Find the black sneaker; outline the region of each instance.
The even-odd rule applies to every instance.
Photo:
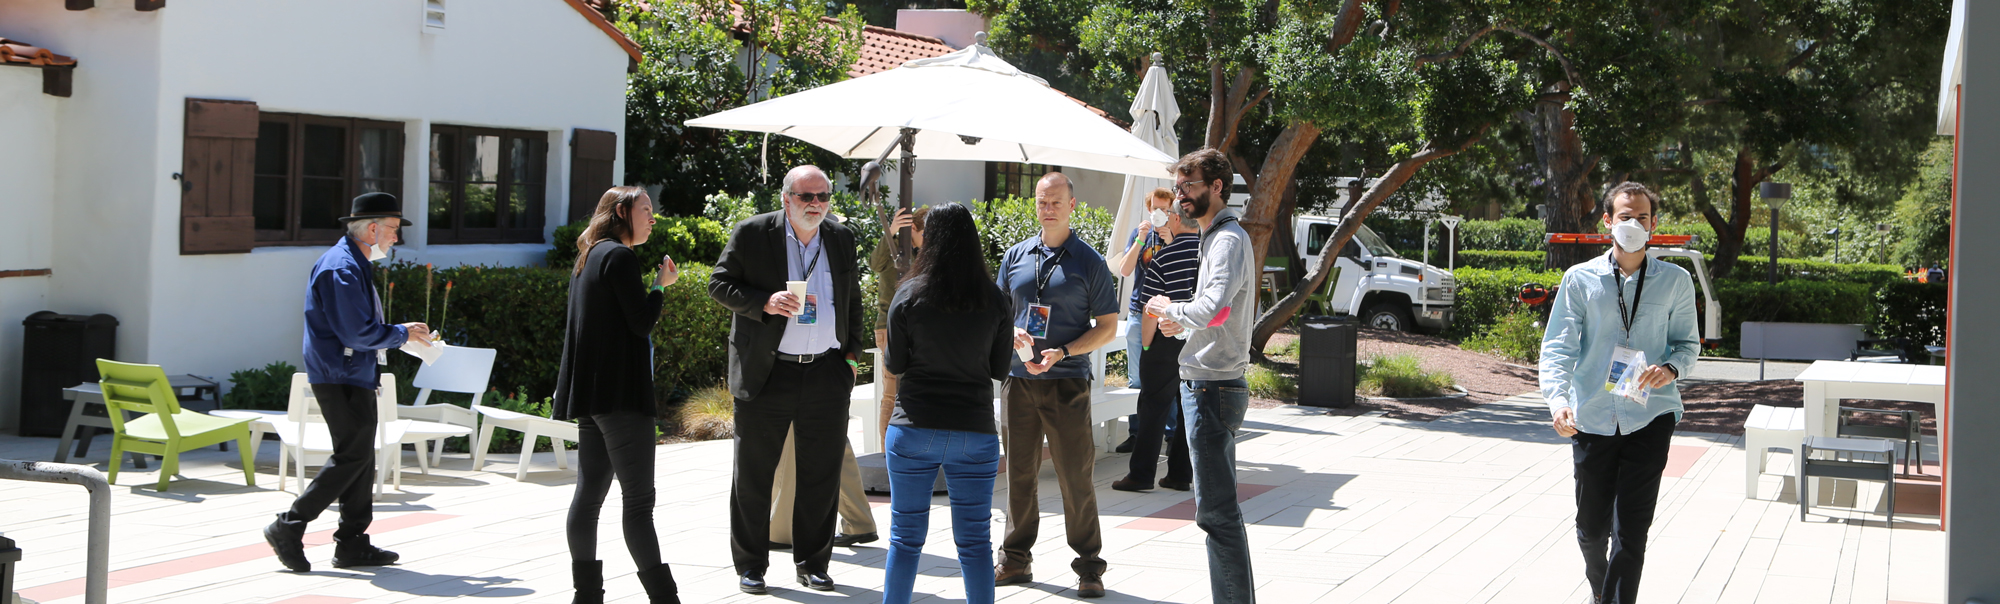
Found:
[[[1134,447],[1133,438],[1128,435],[1128,437],[1114,448],[1114,453],[1131,453]]]
[[[858,544],[873,542],[879,540],[879,535],[875,532],[854,534],[842,533],[835,536],[832,540],[832,545],[838,547],[851,547]]]
[[[291,526],[280,519],[267,526],[263,531],[263,535],[282,564],[291,571],[302,573],[311,571],[311,565],[303,553],[302,537],[304,533],[303,526]]]
[[[392,565],[399,560],[399,554],[373,546],[369,542],[368,536],[364,534],[358,537],[343,539],[336,539],[337,543],[333,564],[337,568],[364,567]]]

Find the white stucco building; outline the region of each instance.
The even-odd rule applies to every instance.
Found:
[[[117,316],[117,360],[161,364],[169,372],[226,378],[231,371],[300,358],[304,280],[314,259],[341,234],[336,221],[356,194],[380,190],[397,194],[410,221],[397,257],[439,264],[521,265],[541,261],[550,231],[590,205],[621,174],[626,75],[637,49],[581,0],[346,0],[339,2],[273,2],[266,0],[40,0],[0,2],[0,38],[74,59],[69,67],[0,60],[0,214],[11,227],[0,241],[0,430],[13,430],[20,404],[22,319],[36,310]],[[45,74],[58,69],[65,78],[45,94]]]

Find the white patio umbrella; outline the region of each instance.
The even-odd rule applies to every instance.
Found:
[[[1155,52],[1151,58],[1151,64],[1131,105],[1130,112],[1133,119],[1131,134],[1170,157],[1178,155],[1179,143],[1174,127],[1180,115],[1168,73],[1162,64],[1163,56]],[[1124,250],[1129,231],[1147,216],[1146,198],[1155,188],[1172,186],[1165,169],[1148,175],[1127,175],[1111,237],[1104,247],[1108,255]],[[1131,277],[1121,279],[1121,301],[1129,298],[1131,288],[1136,284],[1138,271]],[[1126,305],[1120,304],[1121,313],[1130,311]]]
[[[852,159],[886,157],[906,129],[915,129],[913,155],[927,159],[1039,163],[1134,175],[1159,176],[1176,159],[1096,114],[1077,101],[1049,87],[1045,81],[1004,62],[983,45],[984,33],[974,45],[939,57],[909,61],[897,69],[847,80],[687,121],[688,126],[772,133],[793,137]]]

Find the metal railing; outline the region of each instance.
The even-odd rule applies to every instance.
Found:
[[[110,523],[110,486],[102,473],[89,466],[29,461],[0,460],[0,479],[75,484],[88,489],[89,505],[85,600],[86,604],[103,604],[107,603],[108,547]],[[0,598],[11,598],[13,594],[0,594]]]

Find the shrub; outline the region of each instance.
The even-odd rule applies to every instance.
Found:
[[[1035,212],[1035,201],[1031,198],[1010,197],[968,204],[974,211],[987,254],[989,268],[997,266],[1007,250],[1014,245],[1037,235],[1041,227]],[[1104,248],[1115,218],[1103,208],[1078,204],[1072,222],[1072,227],[1076,234],[1101,254],[1109,253]]]
[[[1262,364],[1252,364],[1245,375],[1251,395],[1259,398],[1274,399],[1292,398],[1297,396],[1297,388],[1294,379]]]
[[[1521,306],[1518,297],[1519,288],[1525,283],[1538,283],[1553,290],[1560,284],[1562,273],[1558,271],[1544,271],[1517,269],[1493,270],[1470,268],[1461,268],[1454,275],[1458,288],[1453,322],[1444,335],[1450,338],[1460,340],[1479,334],[1505,314]]]
[[[233,372],[229,378],[232,386],[228,393],[222,397],[221,404],[222,408],[283,411],[289,406],[289,389],[294,375],[299,369],[282,360],[270,364],[261,369],[249,369]]]
[[[725,386],[718,384],[699,389],[693,393],[679,409],[675,418],[679,436],[694,440],[714,440],[734,438],[733,425],[734,398]]]
[[[712,264],[718,259],[734,223],[725,224],[706,217],[656,217],[657,221],[647,242],[637,247],[634,251],[646,266],[655,266],[662,255],[670,255],[679,266],[693,263]],[[546,263],[551,268],[567,271],[572,270],[577,252],[576,241],[589,222],[585,220],[558,227],[553,234],[553,246],[546,254]]]
[[[1546,329],[1540,324],[1541,315],[1523,308],[1502,315],[1495,322],[1464,342],[1463,348],[1495,355],[1519,363],[1532,365],[1539,362],[1539,349]]]
[[[1540,251],[1544,249],[1545,229],[1541,221],[1529,219],[1510,218],[1501,220],[1466,220],[1457,227],[1462,262],[1471,263],[1464,255],[1467,251],[1475,250],[1486,251]]]
[[[1544,264],[1545,253],[1541,251],[1502,251],[1480,250],[1463,250],[1458,253],[1459,268],[1472,268],[1492,270],[1521,270],[1540,271]]]
[[[538,400],[525,391],[512,394],[504,394],[496,389],[483,394],[481,405],[503,410],[549,418],[552,412],[553,397],[544,397]],[[522,449],[523,433],[511,430],[494,430],[491,445],[490,453],[520,453]],[[553,443],[546,437],[539,437],[534,447],[534,451],[541,452],[553,451]],[[460,447],[452,443],[448,443],[448,448],[456,450]],[[456,441],[463,438],[452,438]]]
[[[1897,281],[1878,286],[1874,293],[1876,333],[1882,337],[1907,339],[1914,346],[1943,345],[1946,334],[1946,286],[1942,283],[1922,283],[1910,281]]]
[[[1365,371],[1359,379],[1358,390],[1367,395],[1401,398],[1415,398],[1439,396],[1456,384],[1453,376],[1447,372],[1425,370],[1416,355],[1406,354],[1392,355],[1371,355]]]
[[[1717,296],[1726,315],[1721,325],[1723,339],[1721,346],[1726,356],[1734,356],[1740,348],[1741,323],[1746,322],[1791,322],[1871,325],[1874,317],[1872,288],[1869,284],[1802,280],[1782,281],[1776,284],[1730,280],[1716,284]]]

